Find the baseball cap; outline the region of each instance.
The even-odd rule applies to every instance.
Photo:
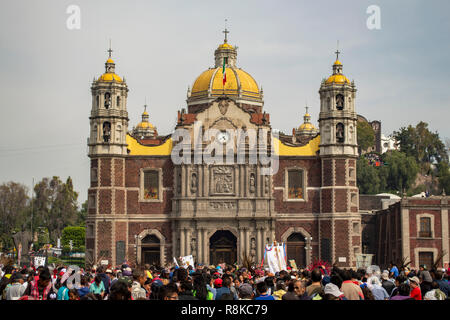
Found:
[[[214,281],[214,285],[217,287],[222,287],[222,281],[223,283],[222,279],[219,278]]]

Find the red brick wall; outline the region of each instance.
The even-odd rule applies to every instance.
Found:
[[[321,190],[322,196],[322,206],[321,211],[324,213],[330,213],[332,210],[332,190],[330,189],[323,189]]]
[[[111,263],[112,259],[112,249],[111,245],[112,237],[112,226],[111,222],[106,221],[108,222],[99,221],[97,227],[97,234],[96,238],[97,242],[97,258],[100,258],[100,255],[101,251],[108,251],[108,256],[102,259],[108,259]]]
[[[111,161],[113,161],[109,158],[101,158],[100,161],[100,186],[111,186]]]
[[[335,241],[334,239],[335,247],[335,259],[339,266],[345,266],[349,264],[349,233],[350,231],[348,227],[348,220],[335,220]],[[347,263],[340,262],[342,263],[337,262],[339,257],[347,257]]]
[[[124,185],[123,172],[124,168],[124,160],[120,158],[116,158],[115,160],[114,158],[114,186],[118,186],[123,187]]]
[[[99,191],[98,189],[99,195],[99,204],[98,202],[99,210],[99,214],[111,214],[112,208],[112,190],[108,189],[100,189]]]
[[[125,214],[125,191],[123,190],[115,190],[115,214]]]
[[[332,167],[332,160],[330,159],[323,159],[322,162],[323,171],[322,169],[323,179],[323,186],[331,186],[333,182]]]
[[[345,165],[345,159],[335,159],[335,180],[336,186],[345,186],[346,184],[346,174],[347,176]]]
[[[348,190],[344,189],[336,189],[334,190],[335,194],[335,212],[347,212],[347,194]]]
[[[279,163],[279,168],[277,173],[273,177],[273,187],[285,187],[285,169],[292,167],[297,167],[306,169],[307,173],[307,187],[321,187],[321,166],[319,158],[307,159],[297,159],[286,157],[281,157]]]

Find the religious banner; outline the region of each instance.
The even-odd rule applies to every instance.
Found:
[[[190,265],[194,268],[194,259],[192,255],[188,255],[188,256],[181,257],[181,263],[183,268],[188,268],[189,264]]]
[[[286,247],[284,243],[278,244],[276,242],[269,246],[265,246],[264,259],[267,263],[269,267],[269,272],[274,273],[278,272],[282,270],[287,270],[286,251]]]
[[[296,264],[295,259],[291,259],[293,260],[289,260],[289,263],[293,271],[297,271],[298,269]]]
[[[41,266],[44,266],[44,268],[47,264],[47,256],[43,255],[35,255],[33,258],[33,263],[36,269],[37,268]]]
[[[173,258],[174,263],[178,268],[179,266],[177,260],[174,256]]]

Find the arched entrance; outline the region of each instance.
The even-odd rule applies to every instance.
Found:
[[[141,241],[141,257],[142,264],[148,264],[158,266],[160,265],[160,241],[158,237],[157,237],[153,234],[147,234]]]
[[[292,233],[287,239],[287,250],[286,248],[287,254],[287,259],[289,260],[294,259],[299,269],[300,268],[305,267],[307,263],[306,262],[306,256],[305,251],[306,241],[304,236],[300,233]]]
[[[218,230],[211,236],[210,241],[210,264],[216,265],[221,263],[234,264],[237,260],[237,238],[230,231],[226,230]]]

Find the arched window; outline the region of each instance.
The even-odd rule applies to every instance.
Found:
[[[111,96],[109,92],[107,92],[104,97],[105,99],[104,105],[106,109],[110,109],[109,108],[111,105]]]
[[[342,94],[338,94],[337,96],[336,94],[336,109],[339,110],[343,110],[344,108],[344,96]]]
[[[108,122],[104,122],[103,125],[103,138],[104,142],[108,142],[110,141],[111,133],[111,124]]]
[[[336,141],[339,143],[343,143],[345,139],[344,129],[344,125],[342,123],[338,123],[336,126]]]

